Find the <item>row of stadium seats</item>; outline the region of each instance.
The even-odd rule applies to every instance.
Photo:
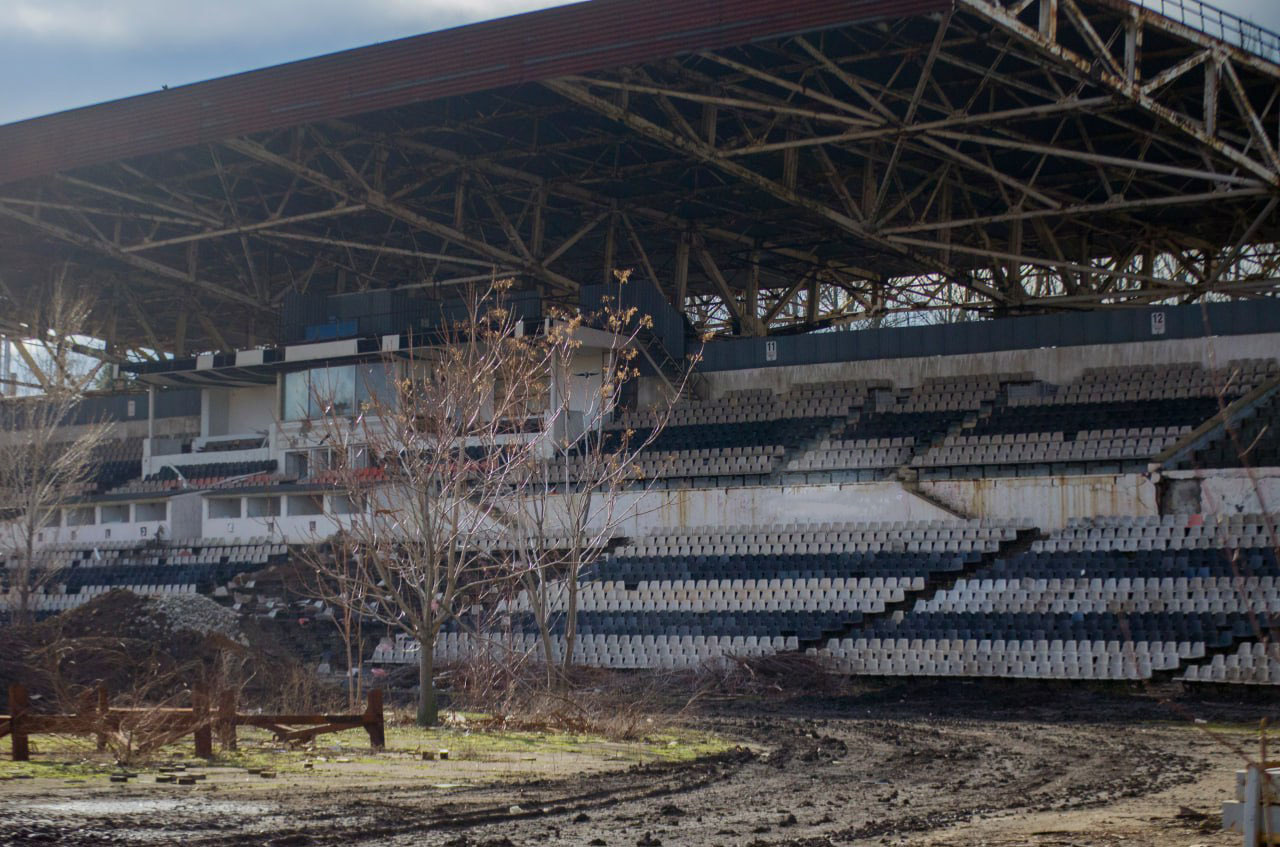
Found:
[[[261,562],[288,554],[287,545],[262,537],[255,537],[241,541],[204,537],[186,539],[175,539],[165,542],[144,542],[102,541],[89,544],[70,542],[45,545],[36,556],[35,565],[40,568],[67,568],[123,565],[154,566],[158,565],[216,563],[246,559]],[[0,568],[16,567],[17,553],[0,551]]]
[[[600,667],[619,668],[695,668],[705,663],[728,657],[759,656],[798,650],[798,638],[779,636],[764,639],[754,636],[615,636],[585,635],[575,639],[574,659],[577,663]],[[528,632],[478,639],[468,633],[442,633],[436,645],[435,658],[441,662],[457,662],[477,653],[529,655],[535,654],[541,657],[543,648],[537,636]],[[414,663],[418,661],[419,647],[416,642],[402,636],[384,639],[374,648],[372,660],[376,663]],[[552,640],[554,659],[562,659],[565,650],[563,637]]]
[[[1222,683],[1262,685],[1280,684],[1280,656],[1274,643],[1248,642],[1241,645],[1235,653],[1214,655],[1209,663],[1188,666],[1180,679],[1189,682]]]
[[[578,607],[585,611],[623,612],[638,611],[694,611],[698,612],[763,610],[834,611],[850,609],[862,612],[883,612],[886,604],[902,603],[908,592],[924,590],[924,577],[904,578],[833,578],[709,580],[669,580],[639,583],[633,589],[622,582],[594,582],[583,584]],[[532,605],[522,591],[514,603],[499,603],[498,611],[529,612]],[[554,608],[563,610],[563,596],[554,599]]]
[[[210,538],[201,538],[140,545],[108,542],[88,548],[69,544],[52,546],[43,550],[34,567],[42,572],[52,571],[51,575],[41,574],[35,605],[37,611],[53,612],[76,606],[101,593],[116,588],[125,588],[137,593],[154,594],[211,591],[240,574],[252,572],[285,560],[288,555],[288,546],[262,538],[250,539],[250,543]],[[0,590],[9,598],[0,604],[12,605],[11,577],[22,572],[22,562],[15,553],[0,556]],[[28,572],[28,576],[34,583],[36,574]]]
[[[847,673],[892,676],[977,676],[1018,678],[1124,680],[1149,679],[1155,671],[1177,671],[1182,659],[1203,656],[1203,648],[1189,642],[1031,640],[1009,641],[998,639],[896,639],[860,638],[832,640],[825,645],[824,655],[831,656],[834,667]]]
[[[1031,543],[1015,523],[983,523],[702,527],[632,539],[595,567],[579,589],[576,660],[603,667],[692,668],[724,656],[741,657],[791,650],[803,650],[825,658],[840,672],[877,675],[948,675],[1056,679],[1135,680],[1173,674],[1187,681],[1280,683],[1280,665],[1271,662],[1256,641],[1280,615],[1280,565],[1272,548],[1254,545],[1269,529],[1258,516],[1236,515],[1213,521],[1184,516],[1073,521],[1066,529]],[[538,650],[529,601],[520,594],[498,606],[496,639]],[[452,634],[436,647],[439,660],[454,661],[475,647],[457,627],[446,627]],[[898,546],[899,550],[846,553],[825,550],[853,540]],[[965,555],[931,552],[929,544],[965,542],[975,548]],[[563,598],[553,599],[552,637],[564,635]],[[1102,545],[1098,550],[1069,550],[1082,539]],[[392,662],[390,647],[377,655]]]
[[[1221,394],[1240,396],[1280,373],[1280,366],[1272,359],[1233,360],[1221,369],[1211,370],[1198,364],[1180,363],[1161,365],[1118,366],[1086,369],[1079,379],[1057,391],[1049,402],[1059,404],[1073,404],[1085,402],[1111,402],[1167,398],[1217,397]]]
[[[893,439],[904,443],[891,446],[880,446],[885,439],[843,440],[823,440],[817,447],[802,454],[800,458],[791,460],[786,467],[788,471],[882,469],[899,467],[911,460],[914,439],[908,437],[904,439]]]
[[[760,476],[771,474],[786,450],[780,445],[722,448],[709,448],[668,452],[645,452],[638,457],[634,469],[640,479],[651,479],[659,477],[687,479],[695,477]],[[579,478],[578,462],[570,458],[569,474],[571,478]]]
[[[253,488],[294,483],[299,481],[297,476],[274,473],[275,460],[267,460],[260,462],[186,466],[181,468],[182,479],[168,467],[144,480],[133,480],[114,489],[112,494],[137,494],[164,493],[188,489],[227,488]],[[243,471],[235,474],[227,472],[228,467]]]
[[[1105,430],[1095,436],[1094,431],[1076,433],[1069,439],[1061,432],[1020,433],[1015,437],[1011,435],[993,436],[968,435],[948,436],[939,446],[911,460],[913,465],[925,467],[946,467],[962,465],[1052,464],[1120,460],[1146,460],[1170,446],[1191,430],[1191,426],[1159,428],[1172,431],[1159,435],[1143,434],[1143,429]]]
[[[76,608],[111,590],[126,589],[140,595],[196,594],[198,587],[195,583],[169,583],[163,584],[139,583],[135,584],[96,586],[85,586],[75,593],[41,593],[32,595],[30,610],[41,617]],[[16,595],[10,592],[0,593],[0,614],[6,614],[12,611],[18,602]]]
[[[853,381],[855,382],[800,384],[785,394],[776,395],[769,389],[752,389],[727,392],[720,397],[707,400],[689,399],[676,404],[672,409],[668,426],[715,425],[730,423],[761,422],[790,418],[844,418],[851,408],[861,406],[872,392],[889,388],[888,381]],[[646,410],[626,410],[612,428],[644,429],[652,425],[652,419]]]
[[[968,410],[976,410],[995,400],[1003,384],[1011,382],[1023,382],[1032,380],[1031,374],[986,374],[960,377],[928,378],[919,386],[899,399],[891,408],[877,410],[908,414]]]
[[[1193,364],[1087,370],[1078,380],[1060,387],[1032,381],[1032,374],[1017,373],[925,379],[918,387],[897,391],[886,380],[798,383],[779,395],[767,389],[732,391],[712,400],[684,400],[674,406],[668,426],[649,445],[636,470],[644,485],[660,479],[664,487],[762,484],[784,469],[790,482],[870,481],[890,478],[899,467],[915,466],[928,478],[1134,471],[1220,409],[1219,390],[1230,400],[1280,373],[1276,360],[1244,360],[1214,371]],[[142,438],[113,441],[99,450],[94,475],[82,493],[163,494],[180,489],[222,486],[250,487],[301,481],[276,475],[275,462],[206,463],[163,468],[145,479],[141,479]],[[1222,437],[1187,460],[1186,467],[1227,467],[1241,464],[1237,443],[1251,445],[1250,463],[1280,464],[1280,434],[1267,424],[1280,406],[1280,398],[1241,423],[1238,439]],[[634,427],[634,439],[647,439],[651,423],[647,410],[627,411],[607,428],[606,437],[617,438],[620,430]],[[198,449],[203,453],[258,448],[261,438],[209,440]]]
[[[779,526],[695,527],[638,538],[616,549],[582,584],[575,626],[583,641],[577,648],[583,660],[609,667],[690,667],[723,655],[754,655],[816,645],[862,626],[864,616],[883,614],[936,581],[986,562],[1005,545],[1019,541],[1019,528],[1015,522],[934,522],[908,522],[791,524]],[[494,609],[503,638],[528,638],[536,629],[528,599],[522,592]],[[553,637],[564,633],[564,597],[552,595]],[[457,658],[451,640],[437,646],[440,660]],[[635,645],[586,649],[593,638],[602,645]],[[460,625],[445,626],[465,641]],[[390,646],[378,654],[391,662]],[[399,660],[412,660],[399,650]]]
[[[1183,468],[1233,468],[1245,466],[1256,467],[1280,467],[1280,430],[1275,423],[1280,413],[1280,392],[1257,406],[1252,415],[1236,421],[1208,444],[1198,450],[1179,466]]]
[[[913,464],[931,478],[1134,471],[1219,410],[1219,391],[1230,401],[1280,372],[1276,360],[1243,360],[1214,371],[1197,364],[1090,369],[1065,387],[1034,382],[1031,373],[1015,373],[926,379],[917,387],[896,392],[887,382],[800,383],[775,396],[769,389],[738,390],[709,401],[685,401],[674,408],[669,426],[650,447],[653,452],[732,447],[786,447],[785,468],[791,481],[814,482],[869,481],[891,477],[894,469]],[[675,485],[702,484],[701,480],[720,475],[729,484],[751,484],[765,477],[729,464],[692,474],[680,468],[662,471]],[[645,411],[625,413],[614,428],[633,427],[641,439],[647,435]],[[655,468],[649,467],[643,476],[651,480]],[[1257,455],[1276,462],[1265,449]]]
[[[1231,515],[1218,522],[1206,523],[1198,517],[1163,516],[1151,518],[1102,518],[1089,521],[1073,520],[1053,537],[1037,543],[1031,550],[1076,549],[1073,545],[1080,542],[1117,540],[1122,542],[1148,539],[1159,542],[1158,549],[1185,550],[1205,548],[1206,542],[1210,547],[1231,549],[1275,546],[1277,526],[1275,520],[1264,516]],[[1126,549],[1120,544],[1116,549]]]
[[[1214,371],[1195,363],[1091,369],[1063,387],[1035,381],[1030,373],[1014,373],[925,379],[916,387],[896,391],[887,380],[798,383],[778,395],[766,388],[732,391],[711,400],[683,400],[672,409],[669,425],[649,445],[637,468],[643,481],[664,480],[665,487],[762,484],[784,469],[790,482],[869,481],[890,478],[898,468],[914,466],[927,478],[1133,471],[1218,411],[1223,399],[1232,400],[1280,373],[1280,363],[1273,359],[1233,361]],[[186,488],[262,486],[301,480],[277,476],[272,461],[166,466],[142,480],[143,439],[132,437],[108,442],[97,451],[93,476],[81,493],[163,494]],[[1268,424],[1280,409],[1278,396],[1238,423],[1236,437],[1221,436],[1186,460],[1184,467],[1239,467],[1243,445],[1250,465],[1280,466],[1280,432]],[[635,439],[647,439],[652,422],[646,410],[627,411],[607,428],[607,437],[616,438],[621,429],[635,428]],[[198,448],[203,453],[259,448],[261,437],[209,440]]]
[[[259,449],[265,446],[265,439],[261,437],[252,437],[248,438],[241,438],[210,440],[206,441],[198,448],[196,452],[205,453],[230,452]]]
[[[961,578],[929,598],[918,599],[911,610],[880,617],[864,630],[868,642],[852,654],[844,644],[836,657],[856,672],[971,674],[977,666],[981,675],[1095,679],[1147,679],[1154,673],[1179,668],[1155,661],[1118,660],[1114,649],[1103,659],[1058,659],[1052,650],[1025,651],[1026,642],[1061,641],[1064,653],[1077,652],[1082,643],[1115,642],[1126,647],[1130,642],[1179,642],[1181,659],[1200,659],[1258,636],[1280,612],[1280,569],[1273,549],[1253,545],[1266,532],[1265,518],[1235,515],[1207,525],[1197,516],[1077,520],[1054,536],[1034,542],[1028,551],[998,560]],[[904,648],[904,641],[989,641],[993,646],[943,660]],[[1016,651],[999,647],[1011,641],[1024,645]]]

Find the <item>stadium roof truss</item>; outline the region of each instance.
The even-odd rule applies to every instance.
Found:
[[[1280,236],[1280,37],[1192,0],[1145,0],[1150,9],[1122,0],[740,0],[599,0],[367,48],[0,127],[0,328],[29,335],[54,279],[97,293],[94,335],[107,340],[109,357],[224,349],[271,342],[285,293],[410,287],[436,297],[497,272],[565,301],[620,266],[650,280],[697,325],[722,334],[763,335],[881,321],[902,313],[998,315],[1275,294]]]

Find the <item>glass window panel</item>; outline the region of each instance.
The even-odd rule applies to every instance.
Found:
[[[367,404],[376,404],[380,407],[386,408],[395,406],[395,391],[388,375],[395,365],[380,362],[357,365],[357,402],[362,408]]]
[[[309,408],[313,419],[323,416],[328,408],[333,415],[349,415],[353,412],[355,404],[355,366],[340,366],[336,367],[315,369],[311,373],[311,394]]]
[[[305,371],[291,372],[284,375],[284,393],[282,417],[285,421],[305,420],[308,416],[310,389],[309,382],[309,372]]]

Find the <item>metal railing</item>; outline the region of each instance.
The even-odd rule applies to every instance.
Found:
[[[1199,0],[1130,0],[1137,5],[1280,65],[1280,34],[1259,25],[1253,22]]]

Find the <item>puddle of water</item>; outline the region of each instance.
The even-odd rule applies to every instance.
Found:
[[[264,815],[270,810],[268,806],[226,802],[213,802],[201,800],[158,798],[104,798],[100,799],[67,800],[30,804],[27,808],[31,810],[67,814],[95,815],[118,814],[148,814],[180,810],[189,813],[218,815],[232,813],[243,815]]]

